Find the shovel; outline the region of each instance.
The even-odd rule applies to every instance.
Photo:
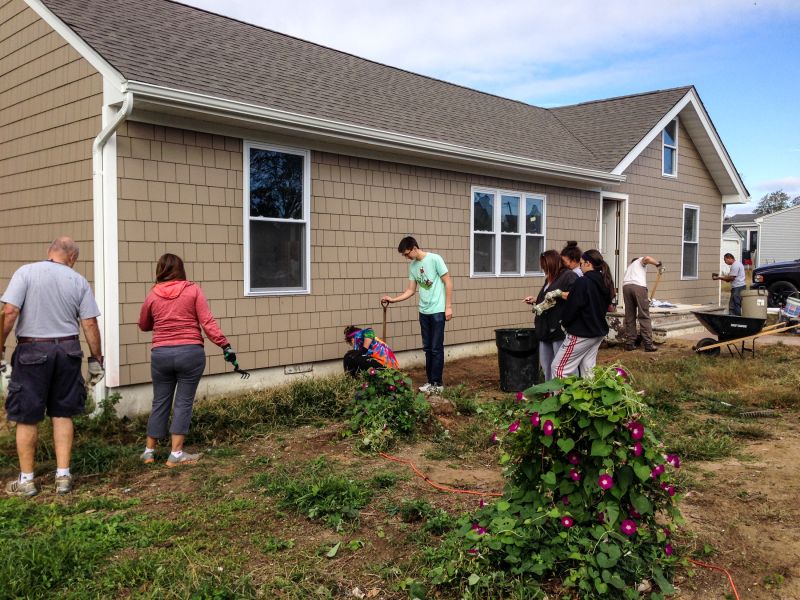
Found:
[[[661,277],[665,270],[665,267],[662,266],[658,268],[656,280],[654,284],[651,292],[649,298],[651,306],[654,298],[656,290],[661,278]]]
[[[5,338],[4,332],[5,318],[5,314],[3,309],[4,303],[0,308],[0,373],[4,372],[6,368],[5,362],[3,360],[4,356]]]
[[[389,302],[385,300],[381,300],[381,305],[383,309],[383,314],[382,339],[385,343],[386,340],[387,328],[387,311],[389,304]]]

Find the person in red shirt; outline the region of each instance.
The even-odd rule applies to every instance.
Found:
[[[170,467],[196,463],[201,455],[183,452],[183,445],[189,429],[196,390],[205,367],[206,360],[201,329],[213,343],[222,348],[226,362],[236,363],[236,355],[214,319],[200,286],[187,280],[182,259],[176,255],[167,253],[158,260],[156,271],[156,283],[142,305],[138,325],[142,331],[153,331],[151,357],[151,376],[153,384],[153,408],[148,421],[146,447],[140,458],[145,464],[154,463],[154,453],[158,439],[166,437],[170,408],[174,408],[170,430],[171,435],[171,452],[165,464]]]

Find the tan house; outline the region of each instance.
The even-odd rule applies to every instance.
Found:
[[[73,235],[85,248],[77,267],[92,281],[101,307],[108,388],[121,392],[129,411],[149,399],[149,340],[136,326],[139,307],[153,281],[155,259],[168,250],[186,259],[190,277],[202,285],[223,330],[254,377],[246,383],[227,373],[221,354],[211,346],[203,391],[208,394],[279,380],[294,372],[340,370],[343,327],[350,323],[380,325],[380,295],[399,292],[406,286],[407,262],[395,251],[398,240],[409,233],[445,258],[455,282],[455,317],[445,333],[448,353],[466,355],[493,347],[495,328],[530,326],[531,312],[520,300],[542,286],[538,254],[574,238],[583,248],[600,247],[619,276],[628,258],[646,253],[658,256],[669,267],[658,294],[675,302],[718,303],[718,285],[705,275],[718,269],[723,205],[748,201],[748,194],[693,86],[550,109],[535,107],[380,64],[168,0],[4,0],[0,10],[0,289],[20,264],[42,258],[48,241],[60,234]],[[417,311],[413,301],[390,307],[388,338],[406,365],[419,354]]]

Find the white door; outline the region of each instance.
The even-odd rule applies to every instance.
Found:
[[[610,267],[612,276],[615,284],[620,285],[620,276],[624,273],[623,266],[620,262],[622,258],[622,231],[621,227],[622,221],[622,201],[603,198],[602,204],[602,213],[600,245],[600,250],[605,260]]]

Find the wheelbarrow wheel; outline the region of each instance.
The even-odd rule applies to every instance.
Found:
[[[711,338],[702,338],[694,347],[695,352],[706,355],[711,356],[719,356],[722,349],[718,347],[707,351],[700,352],[701,349],[718,343],[717,339]]]

